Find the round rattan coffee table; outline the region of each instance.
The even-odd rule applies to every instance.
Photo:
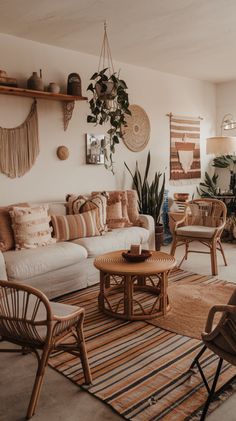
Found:
[[[100,270],[100,291],[98,299],[99,309],[105,313],[114,317],[129,320],[145,320],[165,315],[169,308],[169,302],[167,293],[168,275],[171,269],[176,266],[176,261],[174,257],[166,253],[153,251],[152,256],[144,262],[136,263],[127,262],[122,256],[122,250],[113,252],[107,253],[97,257],[94,262],[95,267]]]

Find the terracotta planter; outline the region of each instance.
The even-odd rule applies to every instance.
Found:
[[[161,248],[162,243],[163,245],[164,235],[164,228],[162,224],[159,224],[155,226],[155,247],[156,251],[159,251]]]

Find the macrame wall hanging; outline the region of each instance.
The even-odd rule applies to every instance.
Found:
[[[39,153],[38,123],[37,110],[37,104],[35,100],[31,107],[31,109],[25,121],[20,125],[14,128],[4,128],[0,127],[0,171],[11,178],[21,177],[22,176],[31,169]]]
[[[174,115],[171,113],[166,115],[168,115],[170,119],[170,180],[171,184],[189,184],[196,183],[196,179],[200,179],[201,177],[200,143],[200,125],[201,117],[191,117]]]

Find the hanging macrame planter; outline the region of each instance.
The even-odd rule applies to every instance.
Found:
[[[104,144],[102,150],[104,157],[104,166],[114,174],[114,165],[113,156],[116,146],[124,136],[122,130],[126,125],[126,116],[131,114],[129,107],[129,102],[126,84],[114,70],[107,33],[107,27],[105,22],[104,27],[104,34],[101,52],[99,62],[98,71],[92,75],[90,84],[87,89],[93,95],[89,102],[91,114],[87,116],[87,122],[97,125],[110,124],[110,128],[107,132],[107,136],[104,137]]]
[[[20,177],[30,170],[35,162],[39,152],[38,122],[37,111],[37,104],[35,100],[31,107],[31,109],[25,121],[20,125],[14,128],[4,128],[0,127],[0,171],[9,177],[12,178]]]

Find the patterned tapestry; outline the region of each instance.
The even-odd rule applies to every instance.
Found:
[[[186,179],[188,183],[195,183],[197,179],[201,178],[200,146],[200,122],[201,118],[177,116],[170,113],[170,180],[174,182],[183,184]]]

